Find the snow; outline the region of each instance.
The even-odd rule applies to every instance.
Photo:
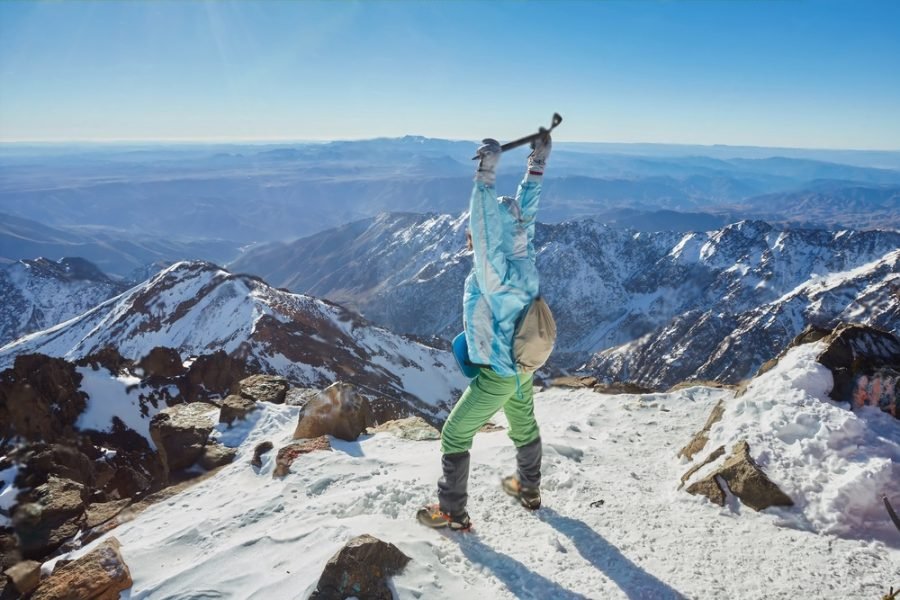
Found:
[[[882,541],[870,539],[871,528],[838,536],[797,525],[827,511],[834,521],[846,518],[837,512],[858,508],[835,502],[837,491],[853,492],[846,478],[873,461],[898,432],[873,414],[855,415],[818,397],[827,391],[828,379],[805,355],[793,354],[737,401],[731,391],[694,387],[669,394],[603,396],[587,390],[550,389],[535,395],[535,410],[545,444],[542,510],[530,514],[501,492],[498,479],[514,470],[515,451],[504,431],[478,434],[473,448],[469,507],[476,529],[470,534],[439,533],[415,524],[414,510],[433,499],[440,470],[439,442],[402,440],[384,432],[352,442],[333,441],[334,450],[301,456],[284,479],[272,479],[275,451],[291,439],[299,408],[266,404],[236,427],[219,426],[216,434],[224,444],[240,448],[235,462],[204,481],[156,505],[114,531],[135,582],[128,598],[303,598],[311,592],[327,560],[348,540],[365,532],[396,545],[413,560],[391,584],[398,598],[456,599],[461,598],[805,598],[811,590],[826,598],[878,598],[900,571],[900,537]],[[781,423],[762,446],[757,438],[749,440],[754,450],[772,449],[766,467],[781,485],[792,481],[773,456],[815,429],[803,414],[828,419],[820,429],[843,428],[820,439],[806,457],[824,473],[818,484],[830,502],[812,499],[794,509],[757,513],[732,502],[723,509],[676,489],[686,466],[675,456],[721,398],[729,404],[728,423],[712,432],[717,441],[726,441],[734,428],[751,434],[763,427],[752,423],[764,418]],[[248,464],[255,445],[267,439],[275,444],[258,473]],[[788,456],[800,479],[813,470]],[[852,443],[862,444],[854,457],[847,456]],[[494,422],[506,425],[501,412]]]
[[[76,422],[76,428],[80,430],[112,431],[112,417],[118,417],[125,425],[146,438],[152,449],[156,447],[150,436],[149,429],[150,420],[160,409],[156,408],[150,403],[145,403],[146,414],[142,414],[142,407],[139,399],[140,393],[137,387],[141,380],[136,377],[125,375],[114,375],[102,368],[95,371],[92,367],[79,367],[75,370],[82,376],[81,390],[88,395],[87,407]]]
[[[712,428],[706,450],[696,459],[701,460],[712,450],[722,445],[729,451],[739,440],[747,440],[753,457],[769,476],[796,504],[794,508],[770,510],[783,524],[816,532],[865,539],[898,540],[898,532],[886,518],[881,496],[900,499],[900,421],[874,407],[852,413],[846,404],[835,403],[828,398],[833,382],[831,372],[815,360],[825,347],[818,343],[798,346],[782,357],[777,366],[753,381],[743,396],[728,404],[722,420]],[[700,470],[692,480],[703,476],[722,461]]]
[[[0,527],[10,527],[12,522],[8,515],[10,511],[16,502],[16,498],[20,490],[14,485],[14,481],[18,474],[19,469],[18,465],[13,464],[5,469],[0,470],[0,503]]]

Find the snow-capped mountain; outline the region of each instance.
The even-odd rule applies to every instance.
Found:
[[[32,334],[0,348],[0,369],[10,367],[18,354],[39,353],[76,360],[113,345],[126,359],[139,360],[157,346],[176,348],[182,356],[207,354],[220,350],[244,361],[255,372],[280,374],[299,386],[321,387],[342,379],[389,397],[397,396],[432,412],[441,412],[464,384],[449,354],[408,340],[372,325],[342,307],[314,298],[274,289],[257,278],[233,274],[207,262],[182,262],[171,266],[152,279],[93,308],[81,316],[47,330]]]
[[[543,294],[552,306],[559,330],[555,365],[576,368],[594,353],[628,344],[628,360],[593,362],[601,375],[658,386],[708,373],[730,382],[750,375],[810,322],[831,325],[838,317],[897,330],[897,303],[889,303],[899,274],[895,251],[900,247],[900,233],[889,231],[778,230],[764,222],[744,221],[707,233],[637,232],[611,228],[595,220],[578,220],[552,225],[538,224],[535,240]],[[267,246],[250,252],[234,263],[233,269],[259,274],[275,284],[350,305],[373,321],[402,333],[450,338],[462,328],[461,294],[471,259],[464,249],[465,216],[386,214],[286,244]],[[768,321],[763,315],[782,306],[792,317]],[[685,349],[669,360],[649,348],[674,349],[677,344]],[[741,346],[746,352],[725,352],[732,345],[750,344],[749,327],[759,336],[754,345]],[[703,367],[716,355],[718,367]]]
[[[4,299],[0,306],[0,345],[8,343],[24,335],[45,329],[82,314],[107,299],[124,291],[128,285],[113,280],[100,271],[95,265],[81,258],[66,258],[56,261],[40,258],[33,260],[22,260],[0,268],[0,296]]]

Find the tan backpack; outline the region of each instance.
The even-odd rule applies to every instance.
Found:
[[[532,373],[544,365],[552,352],[555,343],[557,332],[555,321],[548,305],[541,296],[537,296],[524,311],[516,326],[513,342],[513,356],[518,367],[521,371]]]

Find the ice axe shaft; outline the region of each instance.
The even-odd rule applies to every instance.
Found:
[[[558,113],[554,113],[550,128],[546,130],[542,128],[538,132],[501,145],[501,153],[530,143],[553,130],[558,125],[562,122],[562,118]],[[475,160],[480,157],[476,155],[471,160]]]

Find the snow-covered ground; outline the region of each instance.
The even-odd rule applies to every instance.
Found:
[[[873,541],[865,523],[836,535],[798,526],[804,511],[851,510],[853,506],[812,500],[787,511],[754,512],[732,499],[723,509],[676,489],[687,466],[675,454],[704,422],[714,404],[723,396],[733,408],[743,401],[742,419],[712,431],[714,440],[727,441],[735,429],[754,434],[749,417],[754,391],[735,401],[730,391],[696,387],[669,394],[603,396],[590,391],[553,389],[536,394],[535,404],[544,442],[544,507],[534,514],[524,510],[499,490],[499,479],[514,468],[514,449],[503,431],[479,434],[474,443],[469,508],[476,528],[466,535],[427,530],[413,521],[416,508],[434,498],[440,455],[437,441],[404,441],[384,432],[350,443],[333,440],[334,451],[300,456],[285,479],[272,479],[274,451],[268,454],[259,473],[248,464],[256,443],[271,439],[277,448],[289,441],[298,416],[296,407],[267,405],[240,426],[218,433],[223,444],[241,447],[236,461],[209,479],[153,507],[111,533],[118,538],[135,582],[129,599],[158,598],[304,598],[313,590],[326,561],[349,539],[365,532],[396,545],[414,560],[392,583],[398,598],[458,599],[463,598],[795,598],[874,599],[900,583],[900,532],[891,540]],[[793,394],[781,408],[773,397],[775,419],[803,424],[801,417],[827,388],[817,365],[808,363],[801,347],[771,372],[773,379],[757,392]],[[847,445],[833,448],[810,426],[772,430],[779,443],[791,445],[809,435],[817,442],[806,463],[791,454],[793,472],[771,464],[773,480],[787,489],[823,463],[828,477],[839,479]],[[861,416],[879,425],[858,440],[864,447],[853,458],[856,474],[898,442],[898,426],[871,412]],[[750,440],[755,455],[765,441],[759,436]],[[859,431],[860,424],[847,426],[846,432]],[[859,418],[847,411],[848,423]],[[494,422],[505,425],[501,412]],[[831,416],[826,430],[838,421]]]

